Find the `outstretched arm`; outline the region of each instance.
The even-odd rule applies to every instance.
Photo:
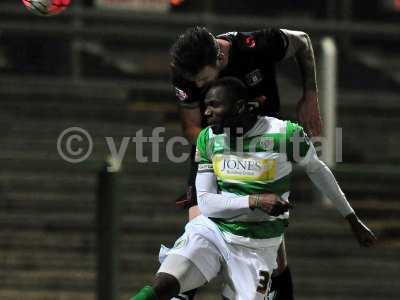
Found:
[[[343,193],[330,169],[319,159],[312,144],[310,144],[310,147],[305,158],[299,164],[305,166],[307,174],[320,191],[324,193],[332,201],[335,206],[348,222],[352,231],[360,246],[369,247],[376,243],[376,237],[368,227],[364,225],[362,221],[357,216]]]
[[[288,42],[285,58],[291,57],[295,57],[299,65],[302,76],[303,93],[302,97],[298,103],[297,112],[299,121],[310,135],[317,136],[321,134],[322,123],[319,110],[317,85],[315,61],[313,49],[310,37],[305,32],[282,29],[286,36],[287,36]]]

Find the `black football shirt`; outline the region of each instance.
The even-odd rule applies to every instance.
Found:
[[[279,117],[280,103],[276,77],[276,64],[285,57],[288,41],[284,32],[278,29],[270,28],[251,32],[230,32],[216,36],[219,39],[223,39],[229,41],[231,45],[230,49],[228,65],[220,72],[219,77],[233,76],[238,78],[244,82],[248,88],[251,97],[265,96],[266,100],[260,108],[261,114],[269,116]],[[186,80],[182,77],[174,70],[172,70],[172,82],[179,105],[183,107],[200,107],[202,114],[204,111],[204,98],[206,90],[202,88],[198,88],[194,82]]]

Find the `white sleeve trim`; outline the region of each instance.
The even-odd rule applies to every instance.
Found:
[[[213,172],[203,172],[201,173],[197,173],[196,180],[197,200],[199,209],[204,216],[220,218],[232,218],[249,212],[249,196],[230,196],[218,194],[216,178]]]
[[[326,164],[319,159],[316,153],[314,146],[310,143],[310,147],[305,157],[299,164],[305,166],[305,169],[309,177],[319,190],[327,196],[338,210],[344,217],[355,212],[351,206],[347,200],[345,195],[338,184],[334,176],[331,171]]]

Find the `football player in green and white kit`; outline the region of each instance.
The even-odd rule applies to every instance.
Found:
[[[201,131],[197,140],[197,158],[199,165],[196,181],[197,197],[201,215],[190,221],[185,228],[185,232],[168,252],[166,257],[157,273],[153,286],[147,286],[134,296],[131,300],[169,299],[181,293],[203,285],[221,273],[224,278],[224,298],[232,300],[262,300],[266,297],[272,272],[277,265],[276,260],[278,248],[282,241],[284,230],[288,222],[290,204],[288,199],[290,191],[289,180],[293,163],[303,166],[307,174],[318,188],[331,199],[335,206],[347,221],[359,244],[366,247],[372,246],[376,240],[375,236],[359,219],[345,197],[328,167],[318,158],[314,147],[308,139],[301,126],[289,121],[283,121],[272,117],[258,116],[252,110],[248,103],[247,89],[240,80],[226,76],[212,84],[205,97],[205,116],[210,126]]]

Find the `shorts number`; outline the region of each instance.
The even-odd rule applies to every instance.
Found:
[[[257,292],[263,294],[264,294],[267,292],[270,276],[268,272],[266,271],[260,271],[259,274],[260,278],[259,283],[257,287]]]

